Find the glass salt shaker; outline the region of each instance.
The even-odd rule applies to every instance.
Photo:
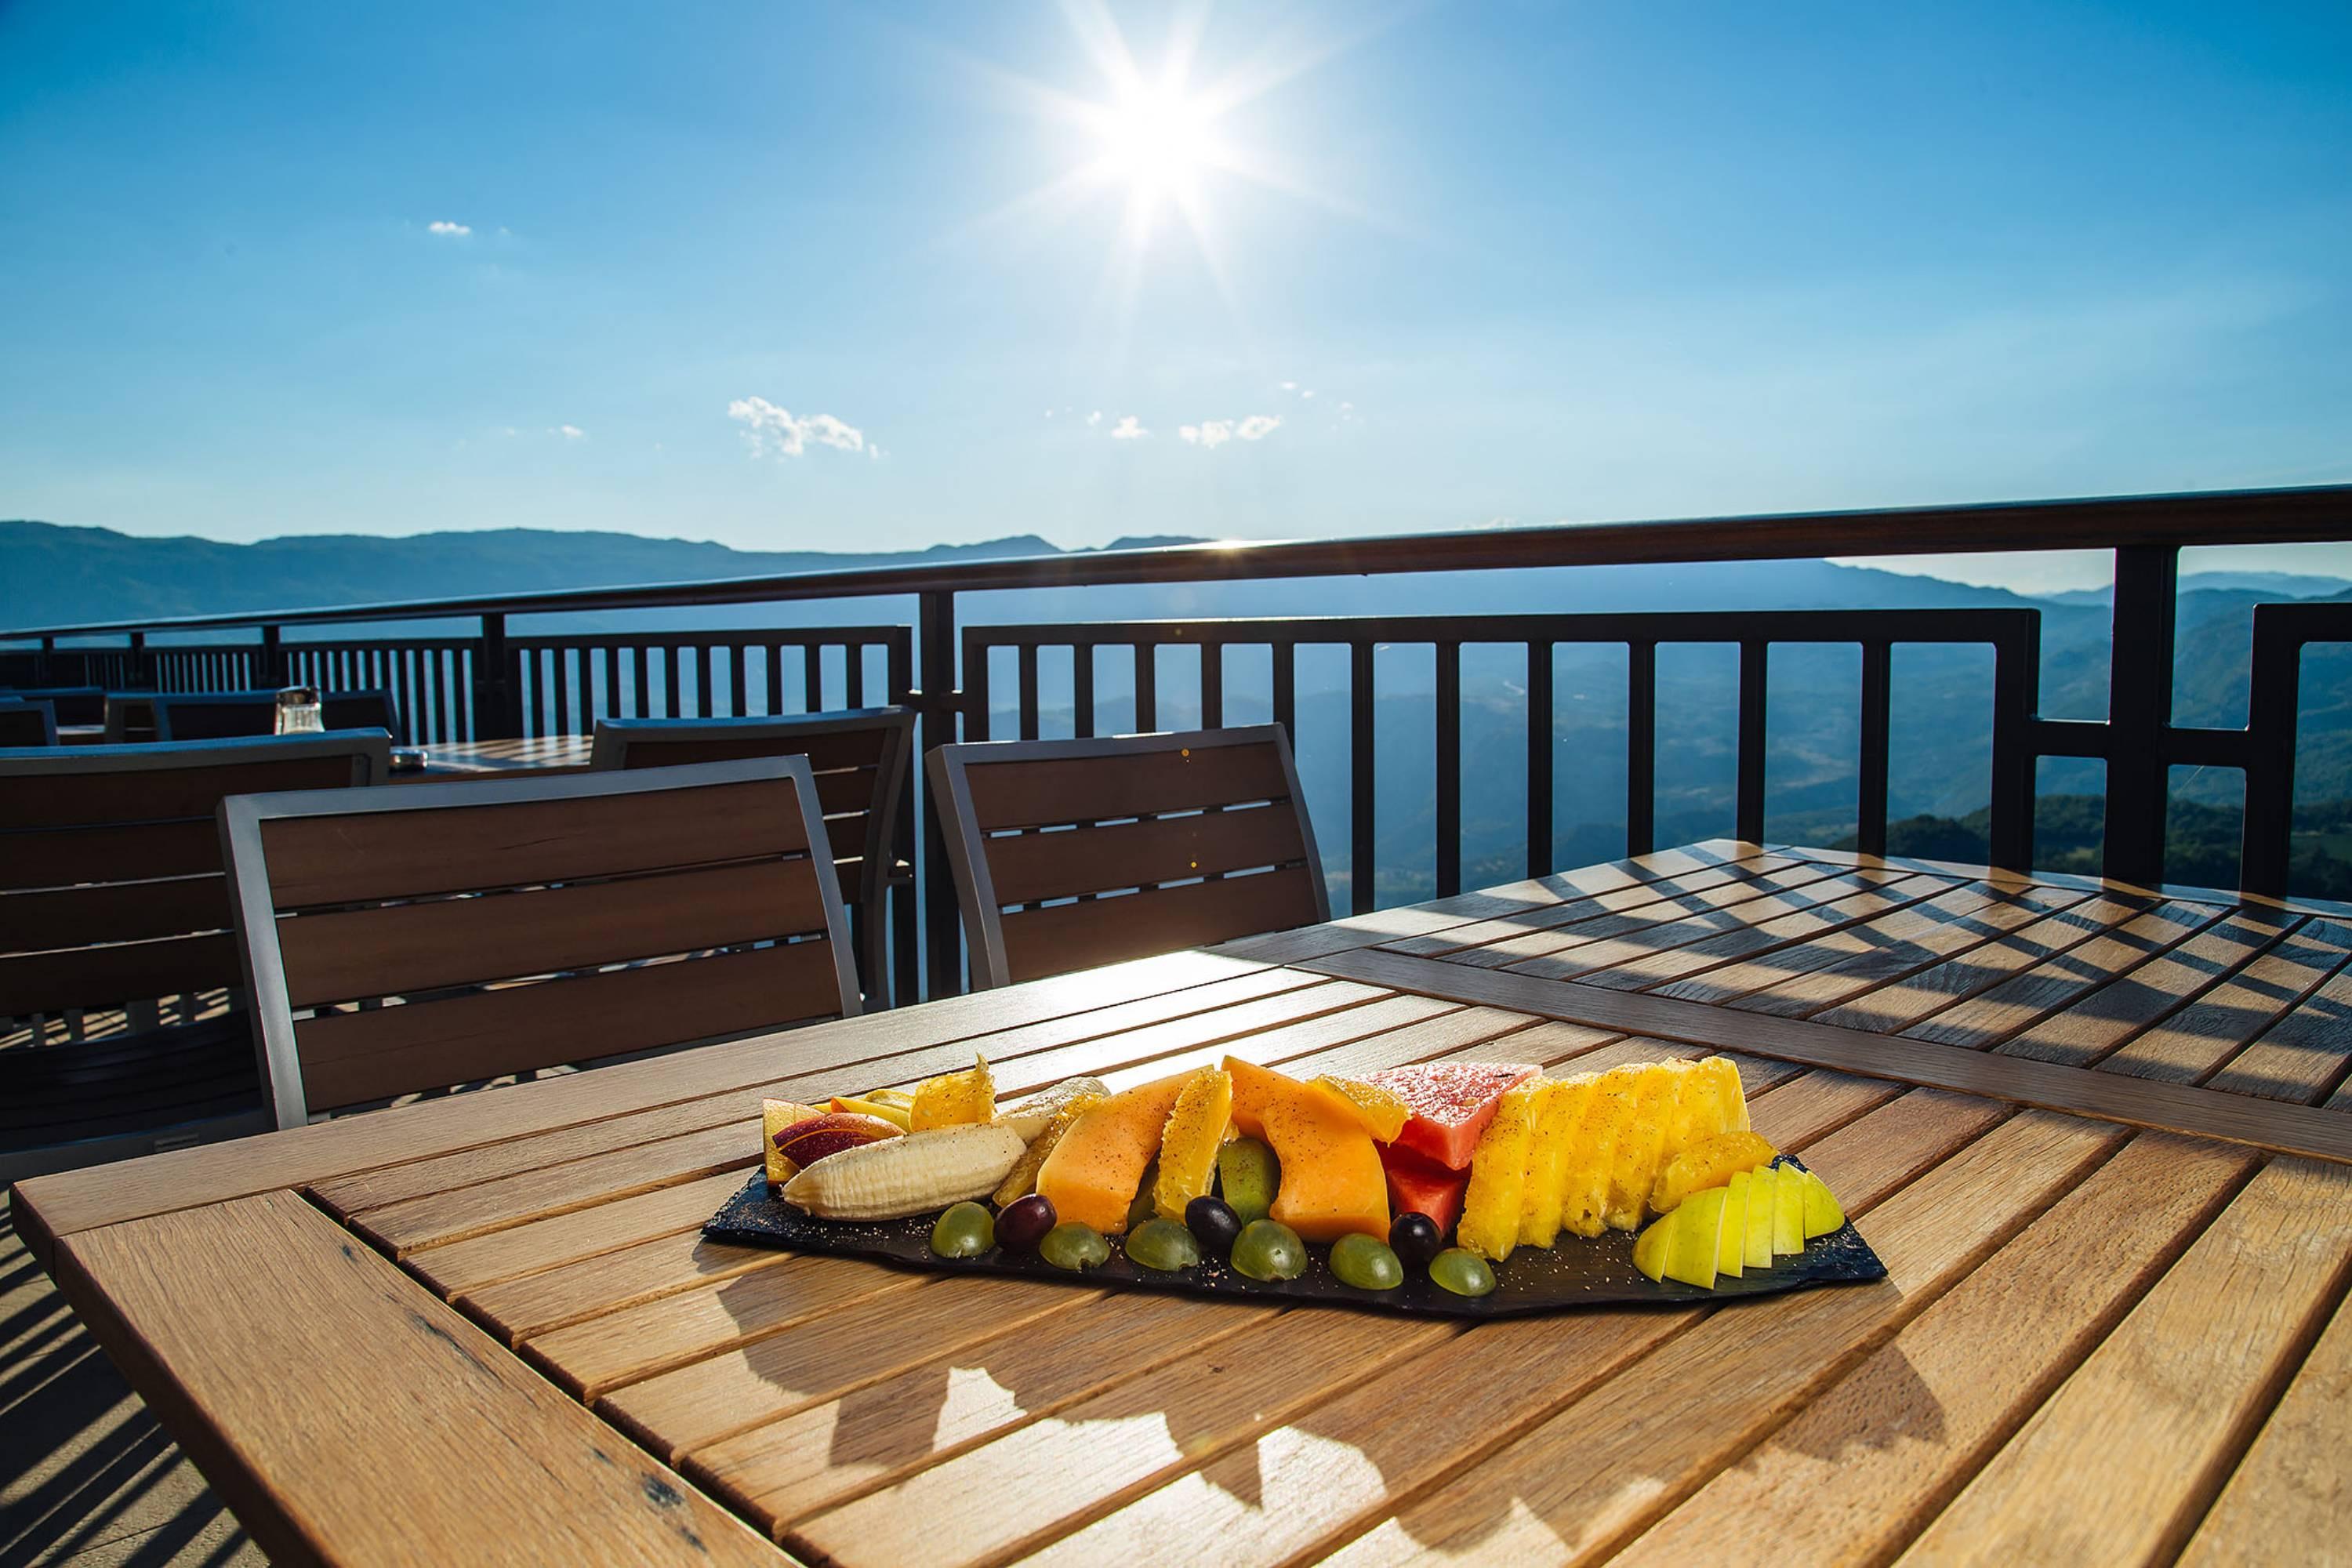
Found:
[[[278,734],[320,732],[323,731],[322,716],[320,691],[315,687],[295,686],[280,689],[277,694],[275,732]]]

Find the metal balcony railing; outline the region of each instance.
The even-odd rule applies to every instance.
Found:
[[[1208,725],[1223,719],[1228,650],[1267,649],[1275,719],[1294,720],[1297,649],[1328,644],[1347,649],[1351,905],[1373,907],[1377,647],[1425,645],[1435,661],[1435,890],[1461,886],[1461,657],[1466,645],[1515,644],[1526,649],[1528,870],[1550,871],[1554,647],[1620,645],[1626,659],[1625,827],[1629,853],[1654,847],[1657,650],[1687,643],[1731,644],[1738,654],[1735,824],[1742,837],[1764,836],[1767,673],[1775,646],[1832,642],[1861,650],[1856,843],[1870,853],[1886,845],[1891,652],[1903,644],[1979,644],[1993,650],[1991,858],[2022,869],[2032,853],[2035,770],[2044,757],[2095,758],[2105,766],[2104,870],[2131,883],[2161,883],[2169,768],[2179,763],[2239,769],[2246,775],[2241,880],[2250,893],[2284,894],[2292,823],[2300,662],[2306,645],[2352,641],[2352,605],[2264,605],[2256,611],[2249,718],[2242,730],[2172,723],[2178,552],[2184,546],[2352,540],[2352,486],[2297,489],[1558,527],[1354,540],[1186,546],[136,622],[40,626],[0,634],[0,683],[185,689],[311,680],[329,686],[389,686],[400,696],[413,735],[427,742],[585,731],[596,717],[784,712],[887,701],[916,708],[923,749],[990,733],[992,657],[1010,654],[1021,733],[1038,732],[1040,650],[1071,649],[1073,724],[1082,735],[1095,728],[1097,650],[1123,648],[1132,659],[1132,723],[1147,730],[1159,719],[1157,649],[1199,647],[1198,715]],[[2039,716],[2040,615],[2021,610],[1838,610],[958,625],[959,596],[1005,590],[1515,570],[1582,565],[2062,549],[2112,550],[2116,564],[2107,718],[2096,722]],[[509,631],[514,617],[722,606],[896,598],[912,603],[906,623],[733,630]],[[925,993],[942,994],[960,984],[953,894],[931,840],[915,852],[916,801],[902,831],[918,867]],[[361,637],[346,626],[471,620],[472,632]],[[915,906],[896,921],[902,974],[917,963]]]

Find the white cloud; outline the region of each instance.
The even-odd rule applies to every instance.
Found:
[[[1109,433],[1112,439],[1128,440],[1148,437],[1150,432],[1140,426],[1138,416],[1129,415],[1120,418]]]
[[[1180,426],[1177,434],[1183,442],[1212,449],[1234,439],[1253,442],[1259,441],[1279,427],[1283,422],[1278,416],[1253,415],[1237,419],[1214,420]]]
[[[473,233],[470,226],[446,220],[437,220],[428,224],[428,234],[452,237],[467,237]]]
[[[850,453],[869,450],[864,432],[826,413],[800,417],[761,397],[755,396],[730,402],[728,416],[747,426],[743,437],[754,456],[802,457],[811,442]]]
[[[1087,414],[1086,420],[1087,425],[1091,427],[1098,426],[1102,420],[1103,416],[1099,409]]]
[[[567,423],[551,429],[550,433],[560,437],[568,441],[574,441],[584,439],[585,432],[580,427]]]

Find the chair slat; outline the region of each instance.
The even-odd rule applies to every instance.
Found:
[[[221,854],[217,826],[210,816],[196,818],[16,832],[0,831],[0,891],[121,881],[220,870]]]
[[[824,929],[824,907],[809,862],[772,860],[473,898],[394,904],[282,918],[277,926],[289,999],[294,1007],[395,994],[747,942]],[[477,879],[506,874],[494,861],[477,867]]]
[[[89,944],[137,941],[230,928],[233,918],[225,878],[214,875],[129,881],[0,894],[0,953],[75,947]]]
[[[1150,818],[1129,824],[1024,834],[992,841],[988,847],[996,899],[1003,904],[1017,904],[1277,865],[1299,860],[1305,852],[1297,814],[1284,805],[1192,816]]]
[[[436,808],[429,836],[397,814],[287,816],[262,824],[273,900],[280,909],[477,890],[485,885],[484,868],[493,867],[501,884],[519,885],[753,858],[807,848],[799,812],[775,810],[773,783],[705,786],[687,800],[664,798],[666,792],[520,804]]]
[[[230,795],[346,786],[355,782],[351,756],[330,754],[274,761],[110,771],[71,769],[62,764],[57,772],[0,774],[0,821],[17,830],[210,817],[220,799]],[[92,748],[57,748],[55,755],[66,761],[87,757]]]
[[[497,989],[445,1000],[312,1017],[294,1026],[304,1060],[305,1087],[316,1105],[352,1105],[416,1089],[776,1027],[836,1014],[831,943],[814,941]]]
[[[1148,815],[1254,801],[1286,799],[1291,789],[1280,752],[1269,742],[1086,756],[991,761],[983,752],[969,754],[967,779],[976,821],[984,831]]]
[[[223,931],[0,957],[0,1016],[14,1016],[79,1007],[97,1007],[213,988],[235,983],[240,970],[234,938]]]
[[[1239,934],[1314,923],[1321,911],[1305,868],[1136,892],[1117,898],[1034,909],[1002,916],[1005,953],[1013,974],[1022,980],[1042,977],[1213,942]]]

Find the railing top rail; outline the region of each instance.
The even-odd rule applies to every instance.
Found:
[[[1322,541],[1242,542],[893,566],[667,584],[41,626],[0,632],[1,638],[256,626],[425,619],[497,614],[520,615],[990,590],[1608,564],[2226,543],[2315,542],[2352,539],[2352,485],[2290,489],[1549,526]]]
[[[1245,646],[1270,642],[1322,645],[1371,643],[1510,644],[1522,642],[1673,644],[1758,641],[1785,644],[1986,643],[2023,640],[2034,635],[2042,611],[2029,607],[1965,606],[1893,609],[1664,610],[1380,616],[1348,615],[1299,617],[1206,617],[966,625],[960,629],[966,647],[1120,646],[1142,642],[1164,646],[1200,642]]]

